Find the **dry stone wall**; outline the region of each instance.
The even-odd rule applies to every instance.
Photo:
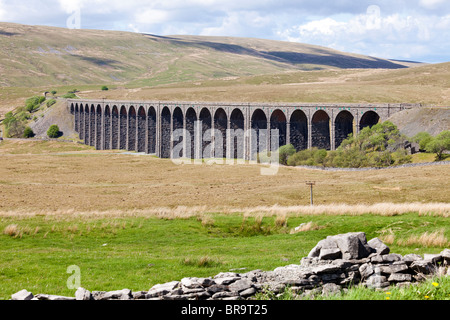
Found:
[[[436,274],[450,276],[450,249],[444,249],[440,254],[426,254],[422,256],[415,254],[402,255],[391,253],[389,247],[376,237],[367,242],[365,232],[355,232],[331,236],[320,241],[310,252],[308,256],[301,259],[300,264],[293,264],[276,268],[272,271],[254,270],[246,273],[224,272],[208,278],[187,277],[183,279],[153,286],[147,291],[133,292],[127,289],[115,291],[95,291],[91,292],[83,288],[77,290],[74,297],[66,297],[44,294],[34,295],[26,290],[22,290],[12,295],[12,300],[171,300],[232,300],[255,299],[255,295],[260,292],[269,293],[274,295],[281,294],[288,287],[299,297],[314,294],[330,295],[339,293],[354,285],[360,284],[372,289],[383,289],[393,285],[398,286],[408,286],[415,282],[421,281]]]

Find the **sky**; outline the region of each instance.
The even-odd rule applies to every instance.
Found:
[[[0,21],[36,25],[45,25],[68,28],[115,30],[146,33],[158,35],[192,35],[248,37],[305,43],[319,45],[347,52],[363,54],[382,58],[436,63],[450,61],[450,0],[382,0],[378,1],[354,0],[336,0],[332,1],[306,0],[132,0],[0,0]]]

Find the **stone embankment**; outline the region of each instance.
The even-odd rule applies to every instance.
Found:
[[[363,285],[369,288],[378,289],[384,289],[390,286],[407,286],[435,275],[450,275],[450,249],[445,249],[439,254],[426,254],[422,256],[415,254],[402,255],[391,253],[389,247],[376,237],[367,242],[365,232],[355,232],[332,236],[320,241],[311,251],[307,257],[302,258],[299,265],[290,265],[279,267],[271,271],[256,270],[244,273],[223,272],[211,277],[203,278],[189,277],[176,281],[155,285],[147,291],[133,292],[127,289],[107,292],[103,291],[95,291],[91,292],[83,288],[77,290],[74,297],[66,297],[44,294],[34,295],[26,290],[20,291],[12,295],[12,300],[176,300],[232,300],[255,299],[255,295],[260,292],[276,295],[282,293],[289,287],[293,294],[301,297],[320,294],[324,295],[337,294],[353,285]]]

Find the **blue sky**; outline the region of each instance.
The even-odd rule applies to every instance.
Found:
[[[37,25],[47,25],[68,28],[116,30],[147,33],[159,35],[178,35],[182,34],[248,37],[300,42],[325,46],[339,50],[385,58],[420,61],[433,63],[450,61],[450,0],[391,0],[371,1],[337,0],[333,1],[307,0],[155,0],[148,1],[136,0],[15,0],[0,0],[0,21]]]

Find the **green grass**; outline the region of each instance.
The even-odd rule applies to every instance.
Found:
[[[326,296],[319,294],[313,294],[297,295],[287,287],[279,296],[269,292],[258,293],[255,297],[259,300],[340,300],[426,300],[450,300],[450,277],[446,276],[441,277],[433,277],[422,282],[406,287],[399,287],[391,286],[382,290],[374,290],[361,285],[352,287],[337,294]]]
[[[75,214],[71,215],[40,215],[26,218],[3,216],[0,221],[0,299],[9,299],[12,294],[24,288],[32,292],[73,296],[75,290],[68,290],[66,283],[70,276],[67,272],[68,266],[77,265],[81,270],[81,285],[89,290],[116,290],[126,288],[136,291],[147,290],[155,284],[180,279],[187,276],[212,276],[220,272],[238,268],[246,268],[244,272],[256,269],[269,270],[288,264],[298,264],[301,258],[307,255],[317,242],[329,235],[357,231],[366,232],[367,238],[379,237],[391,231],[395,233],[396,239],[405,239],[412,235],[419,235],[426,231],[443,230],[445,237],[450,237],[448,218],[433,216],[419,216],[416,212],[389,217],[368,214],[361,216],[331,216],[327,215],[288,217],[286,226],[275,222],[275,217],[244,217],[240,214],[226,215],[217,213],[184,219],[160,219],[153,217],[104,217],[100,215],[87,217]],[[431,247],[398,245],[395,241],[390,247],[392,252],[403,254],[412,253],[439,253],[443,247]],[[322,229],[289,234],[289,231],[300,224],[311,220]],[[14,232],[6,233],[7,227],[15,224]]]

